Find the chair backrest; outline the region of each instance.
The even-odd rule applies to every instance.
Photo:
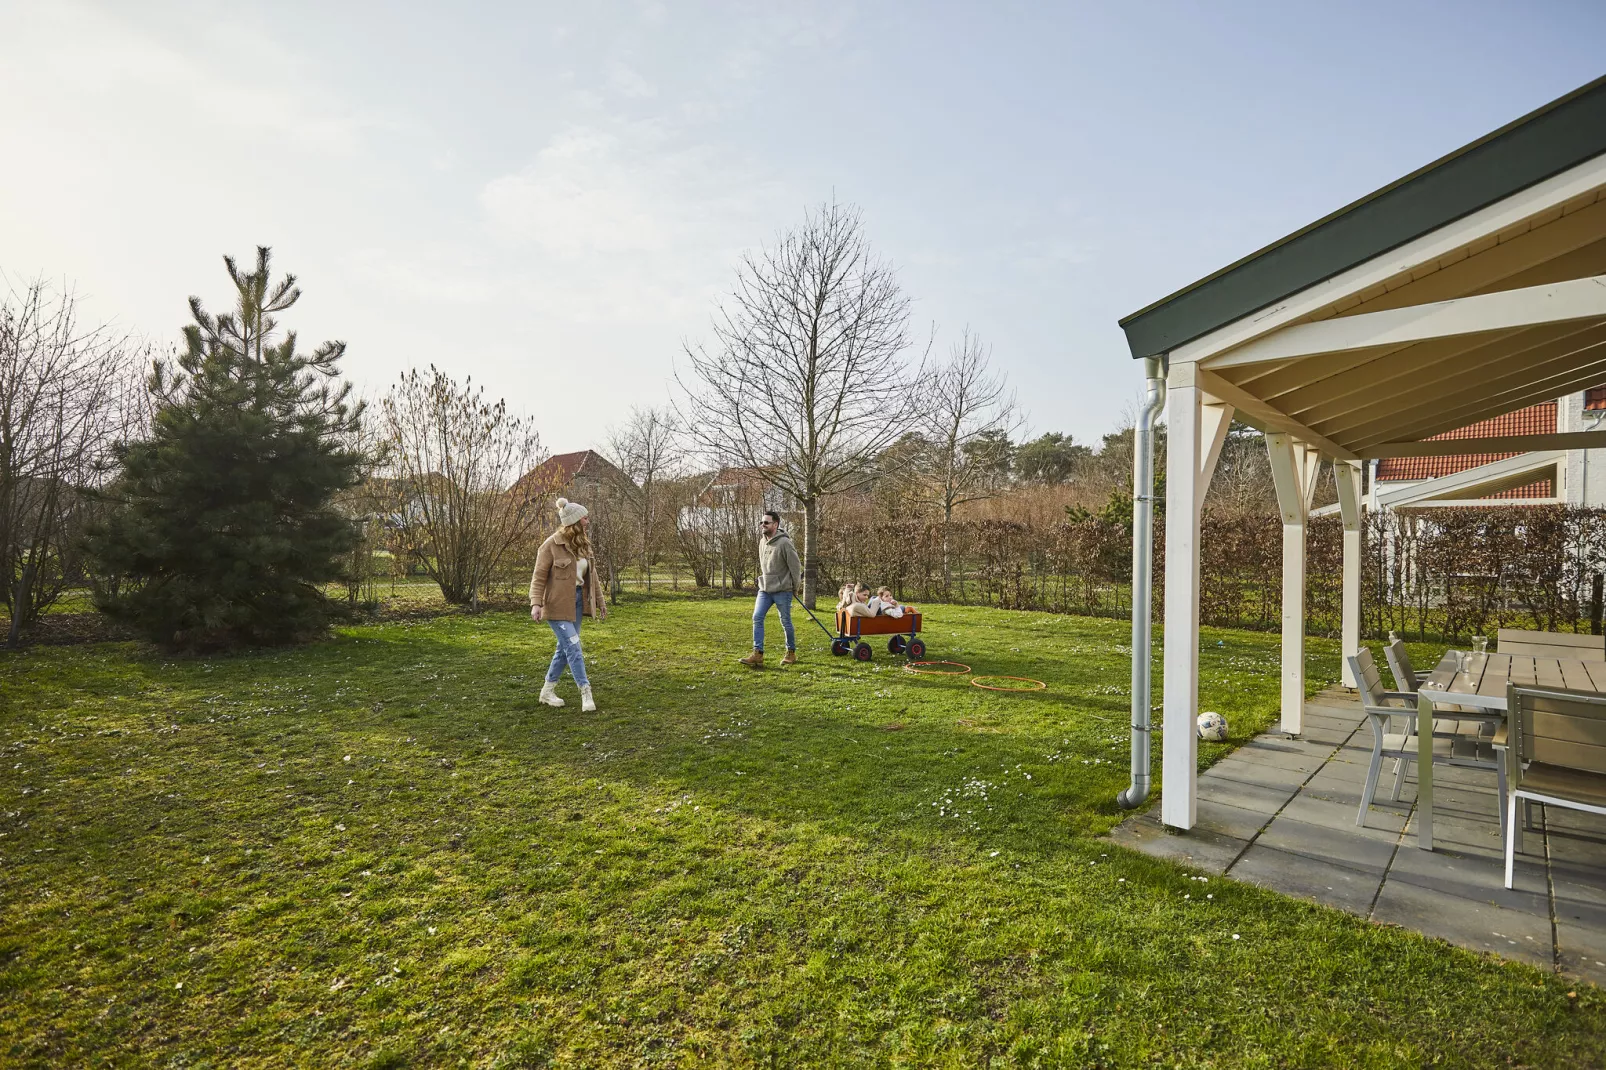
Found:
[[[1606,662],[1606,636],[1558,633],[1520,629],[1500,628],[1497,632],[1497,649],[1499,653],[1600,662]]]
[[[1355,653],[1346,656],[1364,707],[1386,707],[1387,703],[1384,695],[1385,689],[1382,684],[1381,677],[1369,648],[1362,646]]]
[[[1568,689],[1527,687],[1511,684],[1508,688],[1509,737],[1516,746],[1518,763],[1536,762],[1606,775],[1606,695]]]
[[[1385,649],[1385,655],[1396,684],[1396,690],[1413,693],[1419,690],[1419,680],[1406,652],[1403,640],[1395,639]]]

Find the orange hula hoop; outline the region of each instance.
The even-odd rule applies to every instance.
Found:
[[[1046,682],[1022,677],[998,675],[984,675],[975,677],[970,681],[971,685],[983,689],[1004,692],[1028,692],[1046,689]],[[982,679],[998,679],[1023,681],[1037,686],[1020,688],[1010,687],[999,687],[981,683]]]
[[[965,675],[971,673],[971,667],[967,664],[950,661],[920,661],[920,662],[907,662],[904,667],[905,671],[918,674],[937,675]],[[930,666],[932,665],[951,665],[959,667],[959,671],[949,671],[917,668],[916,666]]]

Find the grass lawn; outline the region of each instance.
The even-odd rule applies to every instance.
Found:
[[[830,656],[804,631],[805,663],[756,673],[742,668],[748,603],[662,599],[628,602],[585,634],[601,713],[549,709],[534,702],[553,638],[523,616],[494,614],[352,628],[316,647],[228,658],[169,660],[130,643],[0,653],[0,1064],[7,1066],[528,1066],[667,1065],[1202,1066],[1599,1066],[1606,1057],[1606,1001],[1599,990],[1306,904],[1126,852],[1096,838],[1119,820],[1112,797],[1126,783],[1126,631],[1121,622],[932,606],[928,655],[1049,682],[1047,691],[1013,696],[901,672],[881,648],[870,666]],[[1276,636],[1207,631],[1202,650],[1203,707],[1228,713],[1239,742],[1275,716]],[[1313,687],[1337,670],[1334,643],[1311,642]]]

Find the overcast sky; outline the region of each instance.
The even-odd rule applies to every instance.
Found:
[[[872,244],[899,269],[921,330],[935,323],[941,349],[967,324],[990,343],[1028,408],[1032,427],[1095,442],[1129,407],[1139,384],[1116,319],[1606,72],[1606,2],[1062,4],[1034,3],[301,3],[0,0],[0,270],[11,284],[41,274],[76,285],[86,313],[172,345],[186,320],[190,293],[221,309],[232,299],[220,256],[271,244],[277,269],[296,272],[307,294],[285,321],[307,342],[346,340],[346,373],[372,394],[409,367],[436,364],[535,414],[553,452],[597,446],[630,405],[662,403],[683,341],[705,338],[713,302],[730,284],[737,255],[800,221],[806,207],[831,197],[863,207]]]

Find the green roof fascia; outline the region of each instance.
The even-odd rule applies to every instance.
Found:
[[[1120,320],[1134,358],[1158,355],[1268,306],[1581,163],[1606,152],[1606,80],[1606,75],[1167,297]]]

